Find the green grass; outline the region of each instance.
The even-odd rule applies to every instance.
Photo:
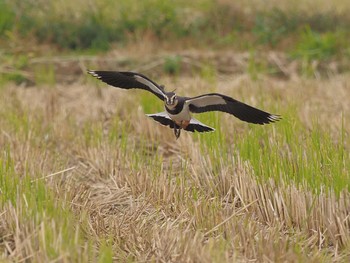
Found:
[[[206,0],[166,2],[158,0],[134,1],[119,1],[115,3],[108,0],[98,1],[93,1],[88,5],[81,1],[69,2],[70,1],[53,2],[45,5],[5,0],[1,5],[0,31],[4,40],[11,41],[15,38],[34,38],[42,43],[50,43],[67,50],[89,50],[102,51],[107,50],[115,43],[123,44],[138,41],[144,41],[144,36],[150,36],[154,40],[178,42],[179,39],[189,40],[199,46],[212,43],[219,48],[224,47],[233,47],[240,49],[278,48],[283,50],[292,51],[302,29],[306,27],[310,29],[310,33],[299,40],[310,46],[314,40],[313,35],[334,34],[346,45],[349,41],[350,20],[345,15],[347,11],[338,12],[322,9],[305,11],[302,7],[297,5],[288,9],[276,4],[273,9],[259,4],[247,12],[245,3],[235,4]],[[331,51],[338,55],[344,51],[344,45],[337,45],[338,49]],[[327,47],[324,55],[330,54]],[[333,40],[320,40],[328,42]]]
[[[228,260],[236,257],[284,259],[291,253],[302,260],[311,255],[316,260],[327,259],[333,255],[332,244],[338,243],[337,254],[346,255],[347,243],[341,241],[345,237],[341,229],[329,227],[334,218],[326,213],[336,206],[341,207],[335,216],[344,220],[341,203],[349,189],[349,156],[346,146],[349,142],[347,118],[344,117],[342,130],[335,134],[314,121],[309,128],[299,119],[295,106],[276,111],[282,114],[284,119],[276,124],[264,126],[248,125],[223,114],[209,113],[196,116],[200,121],[216,128],[216,132],[204,134],[182,134],[178,141],[171,132],[142,114],[163,111],[163,105],[155,96],[142,91],[121,91],[101,86],[96,81],[84,86],[74,85],[60,98],[55,88],[44,85],[28,89],[7,87],[1,90],[1,126],[0,143],[2,151],[0,157],[0,208],[3,215],[2,235],[7,237],[0,242],[2,258],[15,256],[4,255],[9,246],[18,248],[14,253],[19,260],[30,255],[34,260],[95,261],[127,260],[131,262],[155,258],[179,258],[184,253],[189,259]],[[204,87],[209,90],[223,84],[209,72],[199,77],[210,81]],[[322,245],[327,249],[315,250],[318,238],[310,230],[316,227],[326,236]],[[259,90],[264,108],[274,109],[272,99],[263,94],[263,85]],[[141,108],[125,116],[135,100],[139,100]],[[243,97],[250,93],[245,88],[236,92]],[[199,79],[193,79],[189,86],[195,89]],[[184,80],[177,76],[174,81],[181,86]],[[245,240],[249,240],[251,246],[247,249]],[[236,256],[226,254],[233,250]],[[314,210],[319,206],[326,210]],[[257,81],[250,81],[254,87]],[[277,245],[274,240],[282,240]]]
[[[71,211],[67,202],[63,199],[57,197],[52,189],[50,189],[44,179],[39,179],[43,174],[38,174],[37,177],[29,174],[17,174],[15,164],[10,147],[5,147],[0,156],[0,187],[1,191],[0,202],[1,210],[5,211],[7,217],[12,215],[18,218],[17,225],[13,225],[7,229],[5,234],[10,234],[3,242],[11,242],[11,233],[22,232],[27,234],[29,239],[25,242],[30,242],[33,250],[38,250],[43,251],[42,259],[53,260],[60,258],[64,253],[73,261],[81,261],[87,258],[86,250],[90,247],[84,238],[84,233],[80,230],[74,215]],[[21,240],[17,240],[17,250],[21,250]]]
[[[346,151],[346,146],[349,141],[348,135],[344,127],[336,134],[336,138],[342,138],[336,143],[329,130],[315,120],[313,124],[313,129],[309,130],[297,119],[295,110],[290,109],[282,113],[283,119],[274,125],[261,126],[249,125],[245,127],[246,131],[242,134],[237,134],[227,137],[229,131],[221,126],[220,122],[220,117],[218,113],[203,114],[199,117],[200,121],[218,129],[213,133],[209,133],[204,136],[201,133],[196,136],[202,145],[203,154],[210,156],[213,162],[218,159],[225,162],[224,165],[230,165],[232,155],[237,155],[249,162],[253,169],[254,173],[258,180],[263,181],[273,178],[275,182],[286,182],[291,184],[295,184],[302,188],[310,190],[317,194],[326,191],[334,191],[338,194],[345,190],[350,191],[350,156]]]
[[[293,57],[302,58],[307,61],[318,60],[326,60],[331,58],[338,54],[339,54],[339,50],[343,50],[349,45],[344,42],[344,36],[342,32],[338,31],[332,32],[318,33],[311,30],[309,26],[302,31],[300,41],[297,43],[295,51],[292,54]]]
[[[227,137],[228,130],[221,127],[221,113],[211,113],[201,114],[198,118],[204,123],[217,129],[212,133],[193,135],[200,143],[203,154],[209,155],[212,161],[219,159],[229,166],[231,161],[230,155],[238,155],[250,163],[257,178],[262,181],[273,178],[277,182],[286,182],[290,184],[295,184],[302,188],[313,191],[316,195],[326,190],[338,194],[345,190],[350,191],[350,155],[346,152],[345,148],[349,138],[343,125],[336,136],[340,140],[337,144],[329,129],[320,124],[317,119],[313,120],[313,129],[309,130],[296,118],[297,114],[295,109],[290,108],[282,113],[283,119],[274,125],[267,125],[261,126],[247,125],[247,132]],[[161,104],[152,94],[142,94],[141,103],[143,110],[147,113],[163,111]],[[220,163],[219,167],[224,164]]]
[[[173,75],[178,75],[181,69],[181,57],[179,56],[170,56],[166,58],[165,59],[165,63],[164,61],[163,68],[164,72]]]
[[[295,32],[295,31],[300,25],[299,19],[301,18],[294,14],[287,13],[279,9],[271,9],[273,10],[263,13],[258,13],[256,16],[254,26],[252,30],[253,34],[257,37],[257,42],[263,45],[267,44],[274,47],[284,38],[289,35]]]
[[[271,0],[266,6],[260,3],[253,7],[243,1],[237,4],[212,0],[180,1],[165,2],[160,0],[130,1],[119,1],[115,3],[108,0],[94,1],[87,5],[83,0],[53,2],[48,4],[6,0],[1,2],[0,37],[0,58],[4,64],[0,70],[0,83],[12,82],[29,86],[36,83],[52,85],[55,81],[54,65],[50,62],[32,65],[31,61],[38,53],[48,57],[56,55],[61,52],[65,54],[100,54],[109,50],[123,50],[131,44],[136,45],[144,42],[153,47],[167,46],[167,49],[181,50],[182,45],[199,49],[229,50],[240,53],[249,52],[247,71],[253,79],[259,80],[261,75],[289,77],[294,74],[294,68],[287,65],[294,60],[298,61],[297,72],[306,77],[328,76],[335,71],[344,72],[349,70],[350,42],[350,21],[346,15],[348,10],[340,7],[342,1],[338,0],[334,9],[329,10],[322,0],[316,3],[320,8],[306,10],[301,3],[286,7],[287,2]],[[163,71],[171,75],[177,75],[188,70],[187,60],[178,55],[164,55]],[[261,55],[270,56],[269,51],[280,51],[286,55],[282,60],[261,59]],[[24,48],[16,49],[22,43],[27,43]],[[125,63],[121,62],[118,66],[123,67]],[[148,58],[143,53],[142,58]],[[145,51],[148,55],[153,53]],[[209,67],[204,66],[201,70]]]
[[[39,85],[47,85],[52,86],[56,83],[55,76],[55,72],[54,65],[50,64],[46,65],[35,65],[34,68],[34,81]]]
[[[319,124],[315,123],[312,131],[305,129],[293,116],[292,112],[284,117],[287,119],[271,128],[263,127],[253,129],[238,141],[237,148],[241,156],[249,161],[254,169],[255,174],[263,180],[273,178],[277,181],[291,182],[311,190],[317,193],[324,191],[334,191],[338,194],[344,190],[350,190],[349,179],[350,181],[349,164],[350,164],[349,155],[344,154],[344,140],[336,145],[330,136],[330,132],[323,128]],[[345,131],[339,131],[339,138]]]
[[[14,12],[6,2],[2,1],[1,3],[0,1],[0,35],[2,35],[4,34],[14,26],[15,20],[15,14]]]

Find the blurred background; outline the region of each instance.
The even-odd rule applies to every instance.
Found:
[[[260,0],[246,1],[210,0],[176,1],[147,0],[143,1],[111,0],[39,1],[0,0],[0,36],[1,82],[12,81],[18,84],[29,85],[43,80],[42,72],[46,74],[47,81],[53,80],[72,81],[81,76],[81,65],[103,65],[103,68],[116,68],[144,69],[156,68],[165,73],[176,74],[182,71],[189,73],[188,68],[195,69],[203,62],[216,70],[228,73],[248,73],[254,78],[261,74],[288,78],[296,74],[310,77],[321,76],[348,71],[350,33],[349,3],[345,0],[289,1]]]

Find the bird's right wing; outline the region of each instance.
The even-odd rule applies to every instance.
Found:
[[[166,97],[165,93],[162,87],[143,75],[138,73],[130,72],[106,71],[102,71],[88,70],[88,73],[106,83],[112,86],[124,89],[133,89],[133,88],[146,90],[151,92],[159,98],[159,99],[164,100]]]

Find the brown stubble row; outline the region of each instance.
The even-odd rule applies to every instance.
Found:
[[[35,87],[28,89],[9,87],[2,91],[1,112],[11,112],[18,116],[23,115],[30,121],[28,128],[13,129],[11,125],[4,121],[1,126],[0,145],[9,147],[16,172],[22,179],[25,175],[44,182],[47,188],[72,211],[75,230],[84,238],[83,242],[76,240],[79,259],[85,261],[98,256],[98,248],[106,239],[111,246],[116,260],[179,262],[211,262],[255,260],[261,262],[303,261],[316,262],[326,259],[345,262],[349,257],[349,194],[345,189],[338,197],[330,190],[316,195],[309,190],[283,181],[259,180],[248,161],[236,156],[224,156],[225,160],[211,158],[201,150],[201,141],[191,134],[183,134],[181,140],[175,141],[171,130],[160,126],[145,117],[140,107],[129,113],[138,95],[107,88],[96,88],[89,84],[75,84],[69,87]],[[8,201],[2,206],[0,231],[2,238],[0,244],[2,256],[14,260],[50,260],[48,248],[40,243],[46,234],[47,228],[58,229],[52,246],[62,253],[55,258],[59,261],[68,262],[72,259],[67,250],[62,249],[65,239],[59,234],[60,222],[53,219],[40,221],[20,219],[26,214],[27,204],[22,194],[18,192],[15,205]],[[302,80],[287,83],[270,80],[265,80],[272,94],[282,105],[296,103],[299,116],[308,127],[317,111],[320,119],[331,126],[340,127],[339,118],[331,118],[350,106],[340,98],[350,94],[344,83],[348,80],[347,76],[324,83]],[[233,95],[236,91],[249,102],[259,101],[254,94],[265,87],[263,83],[258,85],[247,78],[242,78],[242,82],[230,87],[230,80],[224,80],[217,85],[220,91]],[[211,88],[198,79],[178,80],[178,84],[190,88],[189,93]],[[223,117],[223,121],[229,128],[221,128],[226,132],[233,127],[229,118]],[[238,133],[245,130],[236,122]],[[335,93],[323,87],[331,85]],[[110,139],[110,134],[117,132],[116,138]],[[119,127],[124,127],[126,131],[114,131]],[[164,78],[165,85],[170,80]],[[302,89],[306,84],[310,89]]]

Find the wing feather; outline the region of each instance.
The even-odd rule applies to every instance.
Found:
[[[165,126],[170,126],[168,127],[173,128],[175,127],[179,129],[180,128],[169,116],[166,112],[160,112],[162,113],[150,114],[145,114],[149,117],[160,123]],[[192,117],[189,124],[184,130],[192,132],[198,131],[196,132],[205,132],[214,131],[215,129],[204,124],[197,120],[193,118]]]
[[[190,111],[194,113],[199,113],[211,111],[219,111],[228,113],[233,115],[239,119],[250,123],[259,124],[265,124],[277,121],[280,119],[280,116],[269,113],[253,107],[227,96],[221,94],[215,93],[210,93],[188,99],[186,102],[189,106]]]
[[[162,113],[150,114],[145,114],[149,117],[151,117],[151,118],[165,126],[169,126],[170,128],[174,128],[176,126],[176,128],[180,128],[175,123],[168,115],[166,112],[160,112]]]
[[[215,131],[215,129],[204,124],[197,120],[193,118],[191,118],[189,125],[184,129],[187,131],[195,132],[193,131],[202,132],[208,132]]]
[[[166,96],[162,87],[145,76],[141,74],[132,72],[128,72],[106,71],[100,71],[88,70],[88,73],[106,83],[112,86],[124,89],[133,89],[133,88],[146,90],[151,92],[163,101]]]

